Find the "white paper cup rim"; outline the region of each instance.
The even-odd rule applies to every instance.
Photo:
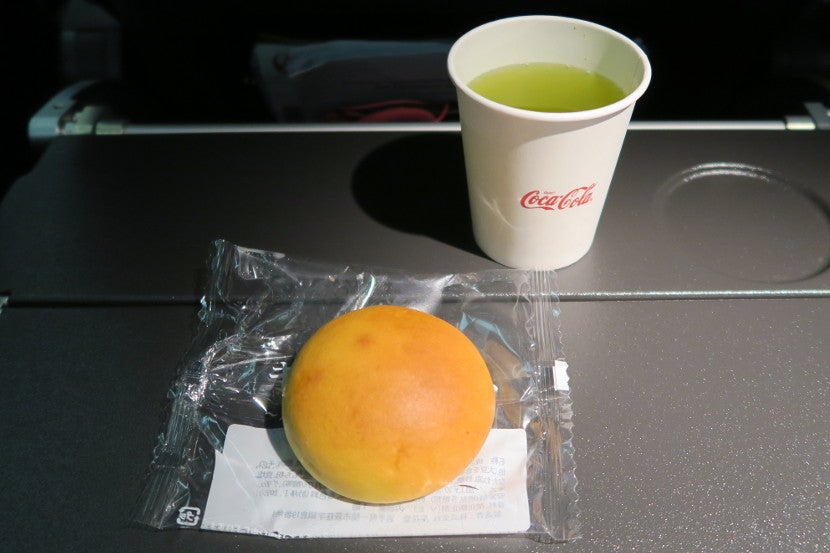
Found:
[[[630,38],[612,29],[596,23],[571,17],[543,15],[528,15],[504,18],[485,23],[470,30],[456,40],[448,54],[447,65],[450,76],[456,87],[475,100],[493,109],[515,117],[545,122],[568,122],[594,120],[615,114],[625,109],[637,101],[644,93],[650,84],[651,76],[651,66],[645,52]],[[643,75],[637,87],[620,100],[594,109],[572,112],[541,112],[512,107],[489,99],[471,89],[467,83],[459,77],[454,61],[458,51],[469,38],[497,26],[506,25],[520,21],[534,21],[567,22],[596,30],[613,37],[631,49],[640,60],[643,66]]]

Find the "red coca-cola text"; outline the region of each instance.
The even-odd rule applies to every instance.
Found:
[[[540,190],[532,190],[523,195],[520,201],[521,206],[528,209],[541,209],[553,211],[568,209],[587,204],[593,199],[592,193],[597,183],[593,183],[589,185],[575,188],[563,194],[557,194],[553,192],[543,192]]]

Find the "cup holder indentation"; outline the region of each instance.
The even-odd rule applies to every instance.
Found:
[[[830,265],[830,218],[827,205],[820,199],[775,173],[759,167],[735,163],[710,163],[693,167],[672,177],[658,191],[656,205],[670,247],[699,265],[724,275],[754,282],[783,283],[804,280],[825,271]]]

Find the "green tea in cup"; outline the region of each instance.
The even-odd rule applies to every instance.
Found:
[[[560,269],[583,257],[591,247],[636,100],[644,93],[651,79],[651,68],[645,53],[636,43],[617,32],[592,22],[570,18],[538,15],[513,17],[490,22],[468,31],[453,44],[446,63],[456,90],[474,239],[487,256],[509,267],[528,269]]]
[[[622,89],[610,79],[598,73],[560,63],[536,62],[508,65],[488,71],[472,80],[468,85],[472,90],[488,99],[510,107],[541,112],[574,112],[594,109],[617,102],[626,96]]]

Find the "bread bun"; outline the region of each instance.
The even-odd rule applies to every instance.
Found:
[[[480,450],[494,421],[495,392],[488,368],[477,348],[461,331],[438,317],[413,309],[396,306],[373,306],[347,313],[325,324],[303,346],[288,374],[283,393],[282,414],[286,437],[298,460],[315,479],[339,495],[360,502],[385,504],[407,501],[427,495],[450,483],[470,464]]]

